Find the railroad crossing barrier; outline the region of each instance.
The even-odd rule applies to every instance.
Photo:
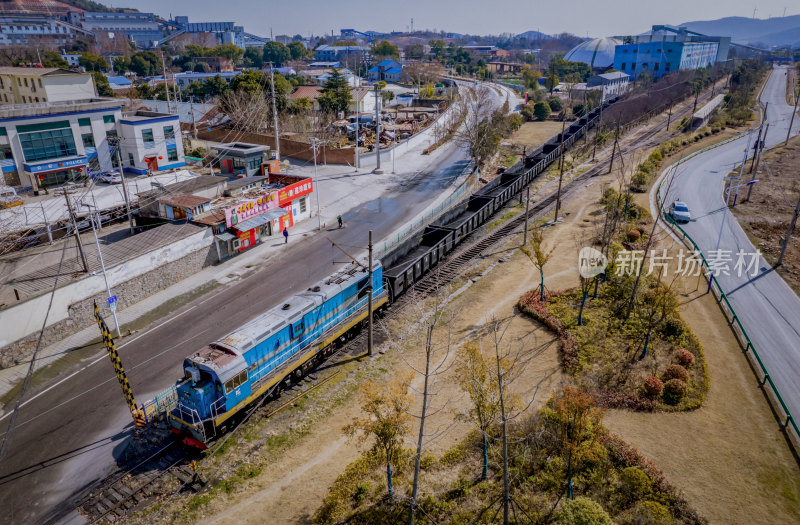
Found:
[[[687,248],[695,250],[700,255],[705,276],[711,281],[709,287],[739,342],[745,354],[753,357],[762,376],[757,378],[760,386],[769,385],[774,397],[778,402],[783,412],[781,427],[787,430],[791,425],[796,437],[800,438],[800,431],[796,422],[762,360],[755,345],[752,341],[716,277],[710,272],[708,262],[697,244],[692,238],[680,225],[676,223],[665,209],[661,194],[661,189],[666,176],[659,183],[656,195],[658,208],[664,217],[666,222],[676,234],[679,234],[682,241]],[[748,135],[744,133],[702,149],[676,162],[664,170],[666,174],[671,170],[700,154]]]

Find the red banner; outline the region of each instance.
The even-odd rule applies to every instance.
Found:
[[[285,187],[279,190],[278,195],[278,206],[284,206],[290,203],[294,200],[305,195],[312,193],[313,189],[312,179],[309,178],[299,182]]]

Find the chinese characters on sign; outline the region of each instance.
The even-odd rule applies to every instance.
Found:
[[[292,201],[298,198],[311,193],[313,191],[312,180],[310,179],[306,179],[302,181],[285,187],[279,190],[278,203],[280,206],[284,206],[288,204]]]
[[[241,203],[234,207],[225,210],[226,227],[231,227],[242,221],[252,218],[278,206],[277,191],[249,201]]]
[[[734,274],[738,277],[747,276],[754,277],[758,275],[760,251],[748,252],[740,250],[734,254],[732,250],[720,250],[710,250],[706,260],[709,273],[716,277],[722,275],[729,276]],[[671,261],[675,261],[676,269],[675,274],[687,277],[699,276],[703,268],[703,261],[700,252],[696,250],[687,253],[681,249],[676,257],[667,255],[667,249],[660,252],[656,251],[652,253],[645,269],[648,275],[661,272],[662,276],[667,276],[669,272],[668,267]],[[644,250],[624,250],[619,252],[615,260],[617,275],[625,275],[638,274],[642,268],[644,261]]]

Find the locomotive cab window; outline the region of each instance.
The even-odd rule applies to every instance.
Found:
[[[225,383],[225,390],[226,394],[230,394],[238,388],[247,381],[247,372],[248,371],[244,370],[236,376]]]
[[[370,278],[366,277],[362,279],[357,283],[357,291],[358,289],[357,299],[361,299],[368,296],[368,291],[369,279]]]

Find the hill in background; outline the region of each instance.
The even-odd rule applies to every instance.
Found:
[[[686,22],[679,25],[685,26],[690,30],[709,35],[730,35],[734,42],[763,47],[800,47],[800,15],[777,17],[766,19],[759,19],[740,17],[728,17],[715,20]]]

